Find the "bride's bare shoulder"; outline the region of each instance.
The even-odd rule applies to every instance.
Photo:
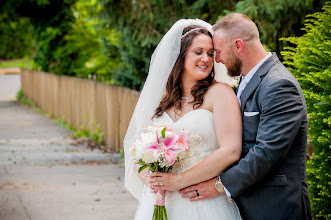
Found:
[[[225,83],[222,83],[218,82],[213,84],[212,84],[208,90],[205,96],[204,103],[205,108],[210,109],[212,112],[216,104],[228,103],[227,102],[227,101],[231,101],[232,102],[236,101],[236,96],[234,92],[233,91],[232,87]]]
[[[208,90],[208,95],[211,96],[218,96],[218,97],[223,94],[224,95],[234,94],[232,87],[225,83],[219,82],[215,82],[217,83],[212,84]]]

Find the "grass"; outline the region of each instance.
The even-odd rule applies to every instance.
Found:
[[[16,59],[12,60],[0,60],[0,68],[13,67],[18,67],[23,68],[32,69],[33,63],[31,60],[27,59]]]
[[[32,107],[36,111],[41,114],[46,115],[48,117],[49,117],[51,116],[36,106],[33,102],[29,100],[24,98],[23,95],[22,89],[21,89],[17,92],[16,96],[17,100]]]
[[[68,124],[66,123],[64,119],[61,120],[55,119],[56,123],[60,125],[65,128],[74,132],[76,132],[76,130]]]
[[[100,126],[97,127],[93,133],[89,132],[89,129],[87,127],[83,126],[81,126],[79,130],[76,130],[74,134],[72,136],[76,138],[81,137],[85,137],[89,139],[94,141],[96,143],[100,145],[102,145],[104,141],[103,136],[103,135],[100,131]]]

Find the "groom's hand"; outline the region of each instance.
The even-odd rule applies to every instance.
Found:
[[[183,198],[189,198],[191,202],[192,201],[196,201],[213,198],[219,195],[220,193],[215,188],[215,184],[216,178],[214,178],[207,181],[203,182],[202,182],[198,184],[187,187],[179,191]],[[198,191],[198,196],[196,191]]]

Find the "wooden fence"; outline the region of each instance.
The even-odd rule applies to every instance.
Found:
[[[139,97],[139,92],[125,88],[114,86],[88,79],[82,79],[65,76],[60,76],[48,73],[27,70],[23,69],[21,73],[21,84],[24,97],[35,103],[37,107],[48,113],[53,117],[57,119],[64,120],[72,127],[78,129],[82,126],[88,128],[90,132],[94,132],[98,125],[100,130],[104,135],[105,144],[113,151],[118,151],[121,147],[123,150],[123,140],[133,112],[135,106]]]

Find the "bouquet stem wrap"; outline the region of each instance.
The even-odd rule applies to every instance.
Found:
[[[163,195],[159,192],[158,191],[155,195],[155,205],[160,206],[165,206],[165,196]]]
[[[152,220],[167,220],[167,212],[165,206],[165,196],[163,195],[159,192],[158,191],[155,195],[155,202],[153,216]]]

